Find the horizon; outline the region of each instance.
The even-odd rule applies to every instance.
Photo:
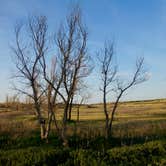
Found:
[[[122,100],[118,102],[122,104],[125,103],[138,103],[136,102],[140,103],[153,102],[157,101],[161,102],[166,100],[166,98],[155,98],[157,99],[152,99],[138,100],[125,100],[124,101]],[[83,103],[80,105],[103,105],[103,102],[97,102],[95,103]],[[33,102],[31,103],[27,103],[24,101],[16,101],[16,103],[28,105],[29,104],[33,104]],[[4,102],[0,102],[0,105],[6,104],[5,100]],[[115,102],[113,101],[109,101],[111,102],[107,102],[107,104],[111,104]],[[56,103],[59,104],[65,104],[62,102],[58,102],[60,103]],[[73,105],[79,105],[77,103],[73,103]],[[10,100],[9,103],[7,104],[10,104]]]
[[[138,1],[126,0],[125,2],[120,0],[105,0],[96,4],[94,0],[90,2],[86,1],[78,1],[57,0],[53,2],[50,0],[46,2],[37,0],[23,1],[16,0],[12,1],[6,0],[2,0],[0,8],[0,18],[1,22],[0,33],[0,47],[1,51],[0,56],[0,102],[5,101],[6,95],[14,94],[14,92],[10,90],[11,82],[10,76],[14,68],[11,58],[12,52],[10,48],[14,39],[14,26],[17,21],[25,20],[29,14],[44,15],[48,17],[48,24],[52,32],[56,30],[59,25],[63,20],[69,11],[73,4],[79,3],[82,10],[83,16],[89,33],[88,40],[88,51],[90,55],[95,56],[96,52],[103,48],[105,40],[115,41],[115,45],[116,59],[119,65],[121,75],[128,77],[132,72],[135,61],[138,56],[144,56],[146,65],[148,72],[149,80],[142,84],[130,90],[122,99],[122,101],[130,101],[162,99],[166,99],[166,90],[165,86],[166,82],[166,75],[161,73],[164,73],[166,57],[166,29],[165,31],[166,23],[166,1],[162,0],[158,0],[146,1],[142,0]],[[98,103],[102,101],[101,93],[99,90],[99,83],[100,76],[95,75],[94,71],[90,77],[91,81],[87,79],[88,86],[90,90],[91,97],[88,102],[91,103]],[[109,101],[112,101],[114,98],[110,96]]]

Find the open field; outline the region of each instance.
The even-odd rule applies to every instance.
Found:
[[[104,133],[104,115],[102,109],[102,104],[84,105],[80,106],[80,121],[76,122],[77,112],[77,108],[75,105],[72,115],[72,121],[68,123],[69,148],[64,148],[58,139],[53,129],[48,143],[40,141],[39,133],[38,131],[39,127],[32,107],[24,105],[17,109],[13,109],[11,105],[7,108],[1,103],[0,120],[0,166],[11,165],[56,165],[95,166],[104,165],[102,166],[111,165],[147,165],[149,164],[158,166],[162,166],[166,165],[166,100],[159,100],[136,102],[124,102],[120,104],[116,113],[113,128],[113,137],[106,143],[103,137]],[[57,113],[57,117],[59,120],[62,116],[62,106],[59,106]],[[76,134],[78,136],[72,136]],[[111,109],[111,104],[109,106]]]
[[[161,132],[166,134],[166,100],[157,100],[137,102],[126,102],[120,103],[117,111],[115,116],[114,125],[114,129],[116,129],[115,135],[120,134],[127,134],[123,132],[124,127],[126,132],[127,129],[130,134],[143,135],[153,134]],[[5,109],[6,108],[0,109],[0,133],[11,133],[14,135],[19,135],[19,134],[23,135],[37,129],[38,127],[37,121],[34,112],[31,107],[26,109],[26,106],[24,106],[22,111],[21,109],[17,111],[11,110],[11,108]],[[78,132],[83,133],[84,131],[88,131],[87,129],[91,130],[96,129],[94,131],[102,132],[104,128],[104,115],[102,107],[102,104],[94,104],[92,105],[82,105],[80,109],[80,114],[79,118],[81,122],[77,123],[78,127]],[[72,112],[72,120],[76,120],[77,114],[77,109],[75,106]],[[57,109],[57,119],[60,119],[62,116],[61,111],[62,113],[62,108]],[[111,103],[107,108],[111,107]],[[69,128],[73,126],[72,123]]]

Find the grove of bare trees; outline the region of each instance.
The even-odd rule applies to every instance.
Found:
[[[82,97],[78,103],[77,101],[77,121],[79,121],[79,108],[84,99],[83,95],[80,95],[81,90],[84,86],[84,79],[89,76],[93,68],[92,62],[87,50],[87,44],[88,34],[87,29],[83,21],[80,8],[76,6],[66,18],[54,35],[50,37],[48,29],[47,18],[44,16],[32,16],[23,24],[18,24],[15,28],[15,37],[16,41],[12,49],[14,53],[14,62],[17,70],[15,77],[18,82],[18,86],[15,86],[15,90],[29,97],[33,103],[37,119],[40,126],[41,139],[48,139],[51,128],[53,125],[55,130],[65,147],[68,143],[66,132],[68,120],[71,120],[71,116],[74,102],[79,95]],[[102,51],[98,54],[101,70],[101,76],[102,80],[100,88],[103,93],[103,108],[105,116],[105,130],[106,138],[111,135],[112,127],[112,123],[114,119],[114,115],[117,109],[118,104],[124,92],[133,86],[146,80],[145,74],[143,70],[144,64],[144,59],[140,58],[136,63],[136,70],[130,81],[126,83],[118,77],[118,66],[113,64],[114,48],[114,43],[107,43]],[[112,108],[108,108],[107,101],[107,94],[114,91],[118,95]],[[61,120],[57,119],[56,111],[58,103],[63,103],[63,111]],[[47,109],[43,109],[42,105],[43,103],[47,105]],[[54,48],[53,56],[50,55],[50,50]],[[45,113],[45,112],[47,112],[47,117]]]

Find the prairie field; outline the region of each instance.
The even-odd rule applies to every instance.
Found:
[[[20,165],[66,165],[84,166],[89,165],[89,166],[123,165],[146,165],[150,164],[156,166],[160,165],[162,166],[166,165],[166,99],[161,100],[125,102],[121,102],[117,110],[113,124],[113,136],[109,140],[105,141],[104,136],[104,124],[105,124],[102,104],[83,105],[80,107],[79,120],[77,122],[77,106],[74,105],[72,113],[72,119],[69,123],[68,121],[67,130],[69,145],[68,149],[63,147],[55,132],[54,126],[52,126],[51,135],[47,143],[40,140],[39,126],[32,106],[24,104],[4,106],[6,105],[1,103],[0,120],[0,165],[11,165],[15,166]],[[59,125],[61,122],[63,105],[59,105],[56,114]],[[112,103],[107,106],[111,109]],[[46,116],[46,112],[42,113]]]
[[[152,135],[158,135],[166,133],[166,99],[161,100],[141,101],[125,102],[121,102],[118,107],[113,124],[113,133],[117,136],[121,136],[127,134],[135,136]],[[18,110],[12,108],[1,108],[0,115],[0,134],[3,135],[3,133],[9,134],[12,136],[16,136],[29,134],[29,132],[37,130],[38,126],[35,114],[32,108],[26,105],[22,105],[24,106],[20,106]],[[68,125],[68,129],[70,132],[70,128],[74,127],[74,122],[78,123],[77,124],[78,128],[77,130],[78,134],[83,134],[89,131],[102,135],[102,132],[104,128],[104,115],[103,108],[102,104],[93,104],[89,105],[81,105],[79,113],[79,122],[76,122],[77,117],[77,108],[78,107],[74,106],[72,111],[72,115],[73,125],[72,123]],[[56,112],[56,118],[60,121],[62,117],[62,112],[63,106],[59,106]],[[112,104],[108,104],[108,109],[112,110],[111,109]]]

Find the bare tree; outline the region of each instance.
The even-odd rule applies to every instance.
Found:
[[[58,52],[55,54],[53,63],[50,74],[48,74],[48,70],[46,62],[46,56],[47,55],[43,54],[39,61],[42,68],[44,78],[47,83],[47,94],[46,92],[47,97],[48,107],[48,121],[50,125],[53,118],[57,130],[64,144],[67,145],[66,132],[66,128],[68,115],[71,119],[71,113],[73,102],[74,97],[80,86],[79,86],[82,81],[82,79],[88,76],[91,70],[89,63],[89,57],[87,54],[86,46],[87,38],[87,34],[85,26],[83,26],[81,19],[81,13],[79,8],[75,7],[71,13],[67,18],[65,23],[60,27],[58,32],[56,36],[55,35],[55,40]],[[62,121],[62,127],[61,131],[57,123],[55,114],[54,110],[55,110],[58,96],[59,96],[64,104],[63,118]]]
[[[57,46],[59,50],[59,56],[61,67],[61,71],[63,78],[62,85],[63,85],[61,90],[63,95],[64,107],[63,120],[62,137],[65,138],[65,134],[68,115],[69,111],[72,107],[73,99],[77,90],[79,82],[81,82],[83,78],[87,77],[89,74],[91,70],[90,71],[89,61],[89,57],[87,54],[87,45],[86,47],[87,39],[87,31],[85,26],[83,25],[81,16],[81,12],[79,8],[80,7],[76,7],[67,18],[66,24],[63,24],[60,28],[56,37],[56,40]]]
[[[145,68],[144,70],[144,58],[139,58],[138,60],[137,58],[136,64],[136,68],[134,73],[131,79],[132,80],[127,82],[129,83],[125,83],[122,79],[118,78],[116,80],[116,86],[113,90],[117,93],[117,97],[114,104],[112,109],[111,112],[111,117],[109,121],[108,134],[109,135],[113,134],[112,133],[112,125],[114,118],[115,113],[117,109],[119,102],[122,96],[126,91],[134,86],[143,82],[147,80]]]
[[[105,116],[105,133],[106,137],[108,137],[109,123],[109,114],[107,104],[107,95],[111,90],[111,86],[115,78],[117,72],[117,68],[115,64],[114,66],[113,60],[114,52],[114,45],[113,43],[109,44],[110,43],[105,43],[104,49],[103,49],[101,53],[98,53],[98,58],[101,65],[101,73],[102,87],[99,89],[102,91],[103,95],[103,108]]]
[[[46,129],[45,124],[45,120],[42,114],[42,110],[41,105],[42,101],[42,97],[45,91],[43,88],[41,80],[41,69],[40,64],[39,62],[42,56],[46,53],[47,49],[46,43],[47,41],[47,22],[46,17],[42,16],[38,16],[40,17],[30,17],[28,23],[23,26],[24,25],[18,25],[15,27],[15,31],[16,45],[13,49],[14,53],[14,62],[17,70],[17,74],[15,76],[18,80],[19,78],[19,83],[21,84],[22,88],[14,88],[19,92],[28,96],[33,100],[36,116],[40,125],[41,131],[41,139],[45,139],[45,135]],[[25,40],[22,39],[24,38]]]
[[[47,69],[46,62],[44,54],[43,57],[41,59],[40,63],[42,67],[43,73],[44,78],[47,83],[47,88],[46,95],[47,99],[48,115],[48,122],[47,131],[49,132],[45,133],[48,135],[50,130],[52,120],[54,121],[55,127],[58,134],[61,138],[60,127],[58,125],[55,112],[56,112],[57,101],[57,97],[60,96],[63,100],[63,101],[65,100],[63,94],[61,94],[60,90],[62,82],[63,76],[61,72],[57,69],[58,64],[56,60],[56,57],[53,57],[52,62],[51,69],[49,73],[48,74]]]
[[[147,79],[145,74],[144,67],[144,58],[141,58],[136,61],[136,70],[130,82],[129,80],[128,83],[125,84],[123,80],[117,77],[117,69],[116,64],[115,66],[113,62],[114,50],[114,44],[112,43],[110,44],[106,44],[102,53],[98,54],[99,60],[101,67],[102,87],[99,89],[102,91],[103,95],[103,108],[105,116],[105,135],[107,139],[112,132],[112,125],[114,118],[115,113],[117,109],[117,107],[122,96],[127,90],[136,85],[143,82]],[[107,95],[110,91],[115,92],[116,92],[117,96],[117,97],[114,104],[113,102],[113,107],[112,109],[108,109],[107,102]],[[111,117],[110,115],[111,113]]]

